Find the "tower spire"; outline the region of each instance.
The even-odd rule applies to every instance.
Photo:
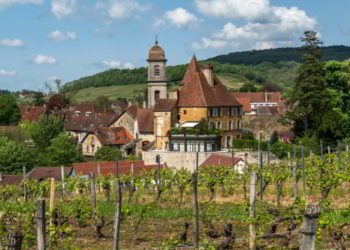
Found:
[[[155,44],[158,45],[158,36],[156,34],[156,37]]]

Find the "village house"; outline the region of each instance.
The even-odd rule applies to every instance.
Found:
[[[204,167],[208,166],[213,167],[228,167],[232,168],[239,173],[243,173],[244,169],[246,165],[243,159],[239,157],[231,156],[220,154],[211,154],[200,166],[200,167]]]
[[[19,186],[21,183],[23,179],[23,176],[21,175],[12,175],[0,173],[0,188],[1,186],[14,185]]]
[[[26,179],[33,180],[42,181],[53,178],[56,181],[61,181],[62,179],[62,175],[66,176],[70,176],[72,172],[72,167],[36,167],[26,174]]]
[[[88,132],[86,136],[82,139],[82,155],[89,156],[93,157],[100,148],[104,146],[114,148],[121,149],[125,155],[129,155],[133,153],[133,147],[129,148],[127,146],[134,141],[133,135],[128,132],[128,130],[123,127],[101,127],[92,132]]]

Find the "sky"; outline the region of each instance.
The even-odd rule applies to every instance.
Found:
[[[88,0],[0,0],[0,89],[19,90],[23,89],[44,90],[44,82],[52,83],[56,79],[67,82],[112,68],[131,68],[145,66],[149,48],[154,44],[156,35],[167,56],[169,65],[188,63],[194,52],[199,60],[222,54],[245,50],[295,46],[300,46],[299,39],[305,30],[317,30],[325,45],[350,45],[350,23],[348,19],[350,0],[102,0],[98,1]]]

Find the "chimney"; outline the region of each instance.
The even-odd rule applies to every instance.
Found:
[[[212,88],[214,85],[213,67],[213,66],[209,64],[205,64],[207,65],[204,65],[202,71],[207,81]]]

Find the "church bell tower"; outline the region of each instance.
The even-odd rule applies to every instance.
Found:
[[[165,53],[163,49],[158,45],[158,41],[156,38],[155,44],[149,51],[149,56],[147,60],[148,64],[148,101],[147,106],[150,108],[154,107],[155,104],[158,99],[167,99],[167,83],[166,64],[167,60],[165,57]]]

